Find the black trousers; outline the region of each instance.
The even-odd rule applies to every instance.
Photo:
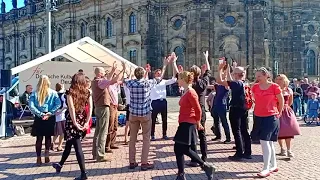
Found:
[[[151,104],[152,108],[152,121],[151,136],[154,136],[155,132],[155,127],[157,115],[160,113],[162,118],[162,128],[163,136],[166,136],[167,134],[167,103],[166,99],[161,99],[163,100],[157,99],[159,100],[153,100]]]
[[[204,130],[200,130],[200,132],[198,129],[198,134],[200,142],[200,148],[202,156],[201,159],[204,161],[208,160],[207,159],[207,147],[206,136],[205,129]],[[205,128],[206,117],[206,113],[205,106],[201,106],[202,111],[201,124],[204,128]],[[193,145],[192,147],[191,145],[191,149],[196,152],[196,145]],[[196,160],[191,158],[191,162],[196,162]]]
[[[236,154],[237,156],[246,155],[251,155],[251,139],[248,130],[248,125],[247,121],[248,117],[248,111],[242,108],[236,107],[232,107],[231,105],[230,109],[229,116],[231,126],[235,141],[236,147]]]
[[[37,136],[36,139],[36,151],[37,157],[40,157],[41,156],[42,146],[43,138],[44,136]],[[45,147],[45,151],[49,151],[51,144],[51,136],[45,136]]]
[[[178,168],[178,174],[184,173],[184,155],[186,155],[188,156],[201,166],[204,164],[204,161],[200,158],[196,152],[192,150],[191,146],[186,145],[178,143],[175,143],[174,146],[174,150],[176,158],[176,160]]]
[[[66,141],[65,149],[62,155],[61,161],[59,163],[62,167],[70,154],[72,146],[74,146],[75,151],[77,160],[78,162],[79,168],[80,166],[81,173],[85,173],[85,162],[84,155],[82,149],[81,140],[79,139],[73,139]]]

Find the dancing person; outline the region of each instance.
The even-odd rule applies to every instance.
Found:
[[[106,152],[108,153],[112,153],[112,149],[119,149],[119,147],[115,145],[116,141],[117,132],[118,126],[118,109],[119,99],[118,100],[119,93],[119,83],[116,83],[109,86],[108,89],[110,97],[110,108],[109,106],[110,114],[109,122],[108,133],[106,143]]]
[[[279,74],[275,79],[275,81],[280,87],[282,91],[282,94],[284,98],[284,106],[283,110],[279,119],[280,121],[280,128],[278,136],[278,142],[280,146],[281,150],[279,155],[282,156],[287,156],[290,158],[294,157],[294,155],[291,150],[292,143],[292,139],[293,139],[295,135],[301,135],[299,125],[296,118],[295,113],[291,108],[290,106],[293,104],[294,100],[294,92],[288,87],[289,85],[289,81],[286,75],[282,74]],[[284,148],[284,140],[287,148],[287,152]],[[301,101],[299,101],[300,106],[301,105]],[[292,82],[296,83],[295,81]],[[317,114],[317,109],[316,112]]]
[[[274,144],[278,139],[279,127],[279,118],[283,110],[284,104],[284,100],[281,89],[277,84],[268,81],[269,73],[267,69],[263,67],[256,71],[256,78],[259,82],[252,86],[252,91],[254,98],[255,102],[254,111],[256,127],[260,141],[262,149],[264,166],[263,165],[263,170],[259,173],[257,175],[262,178],[267,177],[273,172],[277,172],[278,170],[276,159],[276,156]]]
[[[232,75],[231,77],[230,66],[225,60],[219,66],[219,74],[217,79],[217,83],[226,87],[226,88],[230,88],[231,92],[231,97],[229,114],[229,118],[236,145],[236,151],[235,155],[229,157],[230,160],[237,161],[243,158],[248,159],[252,159],[251,154],[252,154],[251,147],[251,139],[248,130],[248,110],[246,106],[246,96],[244,80],[245,78],[246,70],[244,67],[234,66],[233,69]],[[226,70],[227,81],[223,77],[223,69],[227,69]]]
[[[64,136],[65,126],[66,120],[65,115],[66,109],[67,111],[66,99],[64,91],[64,85],[60,83],[57,83],[56,86],[56,90],[58,94],[61,104],[61,105],[55,114],[55,119],[56,121],[54,135],[53,140],[51,146],[51,150],[54,150],[55,147],[54,146],[57,139],[59,140],[58,143],[57,151],[63,151],[62,145]]]
[[[75,179],[79,180],[83,180],[87,179],[87,175],[85,167],[85,162],[84,155],[82,149],[81,141],[86,134],[86,130],[89,128],[89,121],[91,117],[92,108],[93,106],[92,101],[92,97],[87,87],[87,84],[84,73],[79,72],[73,76],[71,81],[71,85],[68,91],[66,91],[68,109],[66,112],[66,121],[65,138],[66,142],[65,149],[62,155],[61,159],[59,163],[55,163],[51,166],[56,169],[56,173],[60,173],[63,166],[67,159],[70,154],[72,146],[74,147],[78,164],[80,168],[81,172],[81,176]],[[85,110],[88,104],[90,111]]]
[[[196,92],[192,87],[193,79],[194,78],[193,73],[186,71],[183,72],[178,75],[178,82],[179,86],[183,87],[185,91],[181,96],[179,103],[180,108],[179,113],[179,119],[178,117],[179,125],[177,131],[174,137],[175,144],[174,145],[174,150],[176,158],[178,169],[178,175],[176,180],[185,180],[184,163],[184,155],[188,156],[196,162],[205,172],[209,180],[211,180],[216,169],[210,164],[204,161],[199,156],[191,147],[196,146],[197,140],[197,130],[203,130],[204,128],[201,124],[201,115],[202,111],[201,107],[199,103],[198,96]]]
[[[45,164],[50,162],[49,154],[49,150],[51,145],[51,138],[54,134],[55,123],[56,123],[54,115],[59,108],[60,108],[61,104],[59,97],[56,91],[50,89],[50,82],[48,76],[44,75],[41,75],[38,82],[36,91],[32,92],[29,101],[29,106],[31,111],[34,115],[34,121],[32,127],[31,135],[36,137],[36,142],[37,166],[42,164],[41,158],[41,154],[43,137],[45,137]]]
[[[293,79],[293,90],[292,88],[293,94],[293,108],[295,115],[302,116],[302,101],[301,103],[303,96],[303,92],[302,88],[301,88],[298,80],[297,79]]]
[[[106,157],[105,150],[107,136],[109,124],[110,112],[109,107],[110,109],[110,95],[108,89],[110,85],[117,83],[119,78],[122,77],[122,74],[125,70],[125,65],[126,64],[122,63],[123,70],[116,76],[112,77],[114,73],[117,68],[116,66],[116,62],[114,62],[111,72],[105,77],[105,72],[104,68],[100,67],[95,68],[95,77],[92,83],[92,95],[95,108],[95,112],[94,113],[96,117],[96,126],[93,141],[93,145],[92,152],[93,158],[99,162],[106,161],[111,161],[111,159]]]
[[[177,71],[177,67],[176,62],[178,58],[174,52],[167,58],[165,58],[165,61],[169,61],[173,62],[173,75],[172,79],[168,80],[164,80],[163,77],[167,66],[163,66],[163,70],[159,69],[155,70],[154,75],[156,82],[157,80],[157,85],[153,88],[151,90],[150,96],[152,103],[151,101],[152,113],[151,118],[152,118],[151,139],[153,142],[155,139],[155,127],[157,116],[160,112],[161,116],[162,122],[162,139],[166,140],[170,139],[167,136],[167,116],[168,112],[167,108],[166,91],[166,86],[170,85],[175,83],[177,79],[175,77]]]
[[[209,80],[208,73],[204,73],[202,77],[200,72],[205,72],[206,70],[210,70],[210,66],[208,58],[209,57],[208,52],[204,53],[207,66],[201,66],[203,67],[202,71],[198,66],[194,65],[190,68],[190,72],[192,72],[194,76],[193,80],[192,87],[197,93],[198,97],[198,100],[200,104],[201,110],[201,125],[205,128],[203,129],[198,130],[198,134],[200,141],[200,150],[202,155],[201,158],[205,162],[207,158],[207,143],[205,129],[206,117],[205,98],[207,87],[209,83]],[[197,163],[195,159],[191,159],[191,162],[187,164],[188,166],[195,167],[197,166]],[[192,146],[192,151],[196,151],[196,145]]]
[[[151,90],[158,82],[154,79],[149,80],[143,77],[148,77],[148,72],[150,72],[150,68],[145,71],[143,67],[139,67],[134,70],[134,74],[136,79],[126,80],[124,82],[125,86],[129,89],[130,95],[130,102],[129,109],[130,113],[129,118],[130,136],[129,147],[129,168],[132,169],[137,168],[138,164],[136,161],[136,147],[137,137],[140,126],[142,127],[143,141],[141,159],[141,170],[145,171],[149,169],[153,169],[154,165],[148,161],[148,156],[150,147],[151,125],[152,127],[151,112],[151,103],[150,94]],[[166,66],[169,62],[165,60],[162,65]]]
[[[214,134],[217,136],[211,140],[216,141],[220,141],[221,139],[221,135],[220,120],[221,122],[225,133],[226,139],[223,143],[228,144],[231,142],[230,131],[228,122],[227,117],[227,104],[229,93],[229,87],[226,87],[222,85],[216,84],[214,85],[216,92],[216,94],[213,102],[212,115],[213,113],[214,125],[215,129],[214,130]],[[223,80],[226,81],[226,74],[225,71],[222,75]]]

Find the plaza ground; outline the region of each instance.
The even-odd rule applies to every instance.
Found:
[[[158,180],[156,179],[174,180],[177,172],[172,140],[165,141],[160,139],[151,143],[149,160],[155,163],[155,169],[148,171],[140,171],[140,167],[133,170],[128,170],[128,146],[123,144],[124,127],[119,127],[118,145],[122,148],[115,150],[113,154],[109,154],[113,162],[104,162],[98,163],[93,161],[91,154],[92,140],[93,132],[88,136],[87,140],[83,142],[84,151],[89,179],[100,180]],[[54,170],[49,164],[38,167],[34,164],[36,159],[34,143],[36,139],[27,135],[26,136],[16,137],[5,140],[0,140],[0,179],[8,180],[41,179],[61,179],[65,180],[72,179],[80,174],[76,159],[73,151],[63,169],[60,174],[56,174]],[[276,179],[283,180],[287,179],[294,180],[313,180],[320,179],[320,158],[319,154],[320,146],[320,127],[310,126],[306,126],[300,121],[303,135],[295,137],[293,151],[296,157],[292,159],[281,157],[277,157],[278,161],[279,171],[266,179]],[[253,155],[253,159],[240,162],[230,162],[227,157],[234,154],[233,144],[226,144],[210,141],[213,137],[211,130],[207,130],[208,148],[208,161],[214,163],[217,168],[215,179],[255,179],[257,173],[262,167],[262,156],[260,145],[252,145]],[[176,103],[170,102],[169,110],[173,111],[168,114],[169,121],[168,128],[168,136],[173,137],[177,127],[177,119],[178,113],[173,110],[177,107]],[[207,178],[199,168],[192,168],[186,167],[187,180],[204,180]],[[57,162],[60,160],[62,152],[51,152],[51,162]],[[142,142],[137,142],[137,160],[140,161],[140,157]],[[210,129],[212,123],[212,119],[208,112],[206,129]],[[156,137],[161,138],[161,124],[156,126]],[[280,146],[276,145],[277,153]],[[139,139],[143,137],[140,134]],[[190,160],[187,156],[185,159]]]

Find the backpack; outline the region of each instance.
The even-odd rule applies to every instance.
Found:
[[[253,99],[251,89],[252,88],[248,85],[244,85],[244,95],[245,93],[244,106],[246,107],[243,107],[247,110],[251,109],[253,105]]]

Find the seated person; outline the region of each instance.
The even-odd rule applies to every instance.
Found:
[[[21,97],[20,95],[19,101],[20,99],[20,103],[23,109],[24,108],[25,108],[26,105],[28,105],[30,96],[32,92],[33,89],[31,85],[26,85],[26,90],[22,95]]]

